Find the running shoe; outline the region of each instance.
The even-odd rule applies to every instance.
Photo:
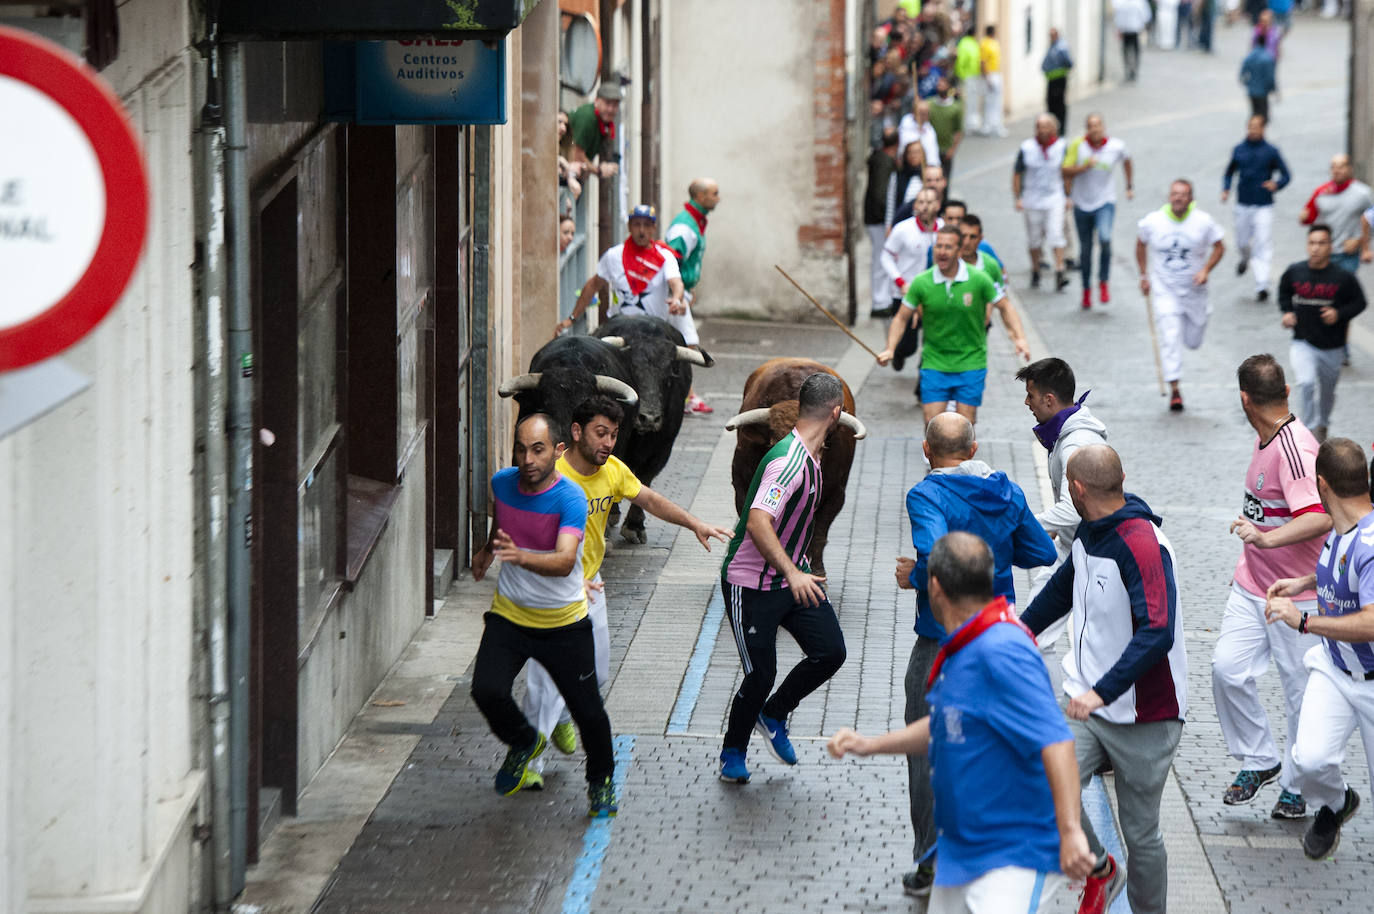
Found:
[[[1104,281],[1099,283],[1099,299],[1102,304],[1106,304],[1110,302],[1110,296],[1108,283]]]
[[[1263,303],[1268,301],[1270,295],[1268,289],[1260,289],[1257,294],[1257,302]]]
[[[687,407],[687,412],[691,414],[706,415],[714,412],[714,408],[710,406],[699,396],[694,395],[688,400]]]
[[[1126,884],[1126,873],[1111,854],[1107,854],[1107,868],[1100,875],[1096,870],[1086,878],[1077,914],[1105,914]]]
[[[1090,289],[1084,288],[1082,294],[1081,308],[1084,310],[1088,310],[1092,307],[1091,294]]]
[[[607,818],[616,817],[618,810],[618,803],[612,779],[607,776],[601,783],[589,785],[587,794],[589,802],[589,808],[588,817],[593,818]]]
[[[1243,276],[1248,267],[1248,257],[1242,256],[1239,260],[1236,267],[1236,276]]]
[[[735,748],[725,748],[720,755],[720,767],[719,776],[720,780],[740,784],[748,783],[750,776],[746,763],[746,751]]]
[[[929,864],[920,864],[914,869],[906,873],[901,877],[901,881],[904,893],[913,897],[926,897],[930,894],[935,875],[934,866]]]
[[[1176,412],[1180,412],[1184,410],[1183,401],[1180,391],[1176,390],[1171,394],[1169,405],[1170,411]]]
[[[780,761],[790,766],[797,764],[798,760],[794,749],[789,739],[786,722],[768,717],[760,713],[756,721],[755,730],[764,738],[765,743],[772,755]]]
[[[577,735],[574,725],[569,720],[558,724],[553,728],[550,738],[556,749],[563,754],[568,755],[572,754],[577,748]]]
[[[534,772],[528,767],[531,761],[541,755],[546,746],[546,740],[543,734],[539,733],[534,744],[524,749],[510,749],[500,769],[495,776],[495,790],[505,796],[511,796],[529,783],[529,775]]]
[[[1274,807],[1271,813],[1271,818],[1278,819],[1300,819],[1306,817],[1306,804],[1304,799],[1300,794],[1296,794],[1284,789]]]
[[[1040,275],[1039,271],[1032,271],[1030,281],[1030,288],[1037,291],[1040,287]]]
[[[1280,775],[1281,765],[1277,765],[1269,769],[1263,770],[1243,770],[1239,772],[1233,782],[1224,792],[1223,801],[1226,805],[1244,805],[1250,803],[1254,798],[1260,787],[1274,780]]]
[[[531,767],[527,772],[523,789],[530,790],[537,790],[542,791],[544,788],[544,781],[541,773]]]
[[[1334,811],[1323,805],[1315,817],[1313,823],[1303,838],[1303,848],[1306,855],[1313,860],[1323,859],[1330,856],[1338,848],[1341,827],[1358,809],[1360,802],[1358,794],[1347,786],[1341,811]]]
[[[1055,291],[1060,292],[1065,288],[1070,285],[1070,281],[1063,271],[1056,271],[1055,276]]]

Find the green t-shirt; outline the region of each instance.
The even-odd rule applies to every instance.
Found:
[[[952,102],[945,104],[936,99],[932,99],[929,106],[929,120],[935,132],[939,149],[943,153],[947,152],[952,142],[954,134],[963,131],[963,103],[958,98],[951,96]]]
[[[950,373],[987,368],[987,338],[985,330],[988,305],[1002,297],[987,273],[960,260],[955,280],[947,281],[935,266],[919,274],[910,282],[904,300],[905,306],[921,311],[925,339],[921,363],[921,368]]]
[[[603,139],[593,103],[587,103],[573,110],[569,115],[569,134],[576,145],[581,148],[588,159],[595,159],[601,151]]]
[[[964,35],[958,42],[956,46],[956,58],[954,68],[955,75],[961,82],[980,75],[981,65],[981,49],[977,39],[969,35]]]
[[[999,297],[1005,293],[1004,277],[1002,268],[995,259],[984,250],[977,251],[978,263],[969,265],[986,273],[993,282]]]

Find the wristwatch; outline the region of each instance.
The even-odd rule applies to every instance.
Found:
[[[1308,633],[1308,626],[1309,612],[1303,612],[1297,629],[1301,633],[1305,634]]]

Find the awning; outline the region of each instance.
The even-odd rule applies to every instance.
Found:
[[[519,26],[539,0],[290,0],[221,0],[220,36],[227,40],[287,40],[302,39],[379,40],[422,37],[488,40],[500,38]]]

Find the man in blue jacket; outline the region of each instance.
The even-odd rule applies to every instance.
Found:
[[[1264,116],[1255,113],[1248,121],[1245,140],[1234,148],[1223,179],[1222,202],[1226,202],[1230,193],[1233,176],[1238,176],[1235,224],[1241,257],[1237,266],[1237,274],[1242,275],[1253,261],[1255,286],[1258,301],[1267,301],[1269,294],[1270,267],[1272,254],[1271,232],[1274,194],[1289,184],[1290,173],[1279,150],[1265,139],[1264,130],[1266,123]]]
[[[1251,50],[1243,60],[1239,76],[1241,82],[1245,87],[1254,114],[1268,119],[1269,95],[1276,91],[1276,59],[1267,48],[1264,36],[1256,36]]]
[[[995,565],[994,595],[1016,602],[1012,566],[1027,568],[1051,564],[1058,557],[1053,543],[1029,508],[1023,491],[1002,472],[995,472],[985,462],[973,459],[977,449],[972,423],[956,413],[940,413],[927,424],[923,449],[932,471],[908,492],[906,501],[917,557],[897,559],[897,583],[904,589],[917,590],[916,642],[910,655],[904,684],[906,694],[905,717],[908,725],[930,713],[924,688],[941,641],[947,634],[930,607],[927,586],[927,562],[936,541],[950,531],[975,533],[991,547]],[[911,818],[915,833],[914,868],[901,878],[906,893],[918,896],[927,895],[934,880],[934,863],[929,858],[936,839],[928,756],[924,754],[908,755]]]

